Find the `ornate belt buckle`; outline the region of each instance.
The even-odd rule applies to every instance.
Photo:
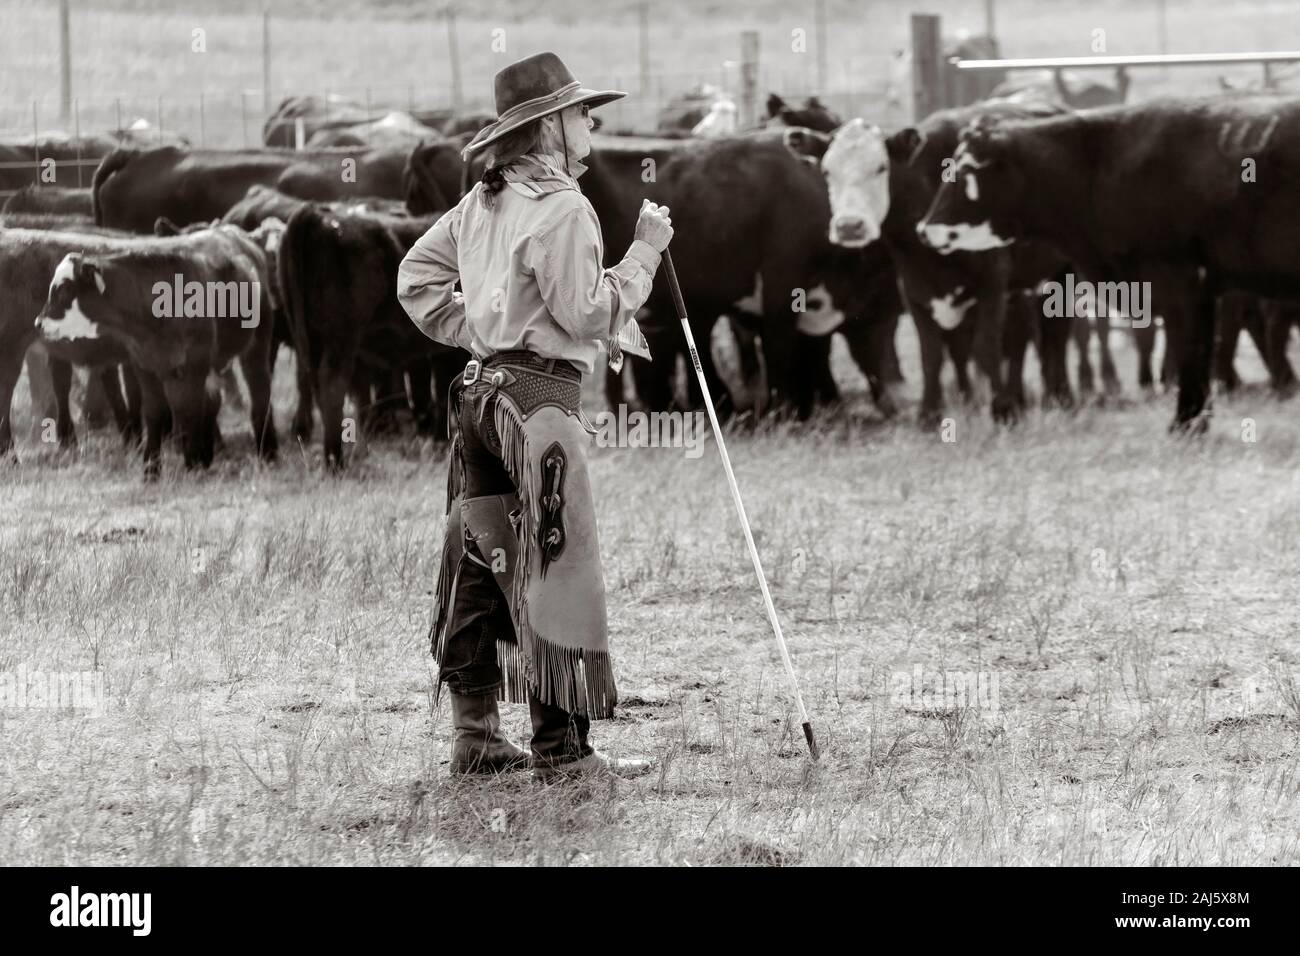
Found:
[[[478,381],[480,376],[482,366],[478,359],[471,359],[469,363],[465,367],[462,378],[462,384],[466,386],[471,385]]]

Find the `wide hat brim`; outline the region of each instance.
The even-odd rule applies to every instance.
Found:
[[[570,106],[587,103],[592,109],[625,97],[627,93],[619,91],[599,91],[586,88],[575,82],[550,94],[518,104],[479,131],[462,151],[465,156],[488,146],[514,130],[531,122]]]

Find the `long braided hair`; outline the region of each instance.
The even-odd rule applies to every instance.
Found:
[[[539,150],[543,145],[543,117],[526,124],[506,134],[488,149],[486,164],[479,181],[483,184],[482,202],[491,207],[493,197],[505,187],[504,171],[523,155]],[[558,125],[563,143],[563,153],[567,170],[568,162],[567,134],[562,120]]]

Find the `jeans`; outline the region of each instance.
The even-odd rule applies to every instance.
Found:
[[[514,639],[513,623],[507,598],[485,558],[472,542],[465,547],[475,560],[463,559],[452,613],[452,629],[447,639],[440,668],[440,680],[446,681],[452,693],[465,695],[495,693],[503,684],[496,653],[496,638]],[[451,412],[460,431],[464,498],[506,494],[517,490],[501,459],[501,446],[493,422],[497,395],[489,383],[482,380],[470,385],[453,387]],[[587,743],[589,719],[541,701],[530,687],[530,712],[533,727],[532,750],[536,757],[560,761],[584,757],[593,751]]]

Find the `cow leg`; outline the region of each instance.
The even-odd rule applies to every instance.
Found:
[[[88,377],[83,402],[83,416],[87,430],[92,431],[107,427],[111,416],[120,431],[120,422],[117,418],[112,397],[107,390],[102,375],[98,375],[92,370]],[[117,399],[121,399],[120,390]]]
[[[205,371],[191,370],[180,380],[170,379],[164,386],[166,399],[171,408],[173,425],[178,431],[186,468],[210,467],[215,449],[216,416],[220,407],[220,387],[218,377]]]
[[[1234,360],[1246,313],[1250,305],[1247,294],[1234,291],[1219,296],[1217,306],[1217,324],[1213,360],[1214,377],[1226,391],[1232,391],[1241,384],[1235,369]]]
[[[1077,367],[1078,387],[1081,396],[1089,395],[1095,391],[1094,372],[1090,358],[1090,353],[1092,329],[1090,317],[1086,315],[1076,315],[1072,322],[1072,332],[1078,352]]]
[[[161,382],[151,373],[141,369],[132,376],[136,381],[135,390],[141,404],[145,434],[144,451],[144,476],[146,481],[157,480],[161,472],[161,456],[162,442],[168,419],[167,403]]]
[[[851,356],[867,379],[872,399],[880,413],[886,417],[892,417],[897,414],[897,405],[888,386],[891,382],[888,366],[891,359],[889,353],[893,352],[892,361],[897,362],[897,356],[893,349],[893,342],[897,321],[897,315],[885,320],[879,320],[869,317],[847,320],[841,327]]]
[[[1018,410],[1026,407],[1024,380],[1024,367],[1025,357],[1034,334],[1033,304],[1037,301],[1031,294],[1019,290],[1008,294],[1007,298],[1005,319],[1001,339],[1001,358],[1006,363],[1005,382],[1007,395]]]
[[[44,437],[46,420],[57,423],[58,417],[58,408],[50,366],[51,359],[48,352],[38,341],[25,349],[28,383],[33,421],[33,430],[36,435]],[[18,348],[18,355],[22,355],[24,348]]]
[[[132,421],[123,397],[117,365],[108,365],[98,369],[92,369],[87,386],[87,396],[90,396],[90,385],[95,384],[104,401],[108,406],[115,426],[120,434],[129,441],[133,431],[138,439],[139,430],[138,423]]]
[[[11,410],[13,392],[22,369],[24,354],[23,350],[14,347],[9,349],[0,348],[0,456],[13,462],[17,461],[12,431]]]
[[[409,408],[404,379],[401,369],[375,369],[370,377],[375,393],[373,402],[365,415],[367,434],[398,434],[401,430],[400,413]]]
[[[316,377],[316,394],[322,422],[325,464],[328,469],[339,472],[345,465],[342,444],[342,415],[350,378],[350,369],[328,357],[323,361]]]
[[[1069,408],[1073,406],[1074,399],[1069,380],[1067,359],[1068,343],[1077,328],[1077,319],[1048,316],[1042,293],[1036,293],[1031,297],[1036,311],[1033,318],[1038,328],[1037,340],[1043,386],[1042,404],[1044,408],[1051,407]],[[1085,327],[1084,349],[1087,344]]]
[[[973,353],[977,367],[989,381],[993,393],[992,406],[992,415],[995,421],[1002,422],[1014,421],[1018,415],[1019,405],[1002,369],[1002,354],[1003,334],[1007,305],[1007,289],[1003,286],[980,296],[973,307],[974,317],[977,321],[973,338]],[[964,325],[972,320],[969,316]]]
[[[271,401],[271,391],[272,377],[269,365],[270,357],[265,350],[251,349],[240,355],[239,362],[249,394],[249,407],[252,429],[259,456],[266,462],[275,461],[278,451],[278,440]]]
[[[1132,333],[1134,343],[1137,354],[1138,368],[1137,372],[1139,386],[1146,391],[1153,391],[1155,386],[1152,363],[1155,346],[1156,331],[1154,318],[1150,318],[1150,324],[1143,328],[1133,328]]]
[[[1263,362],[1266,369],[1271,371],[1271,360],[1268,341],[1265,328],[1265,313],[1266,301],[1252,296],[1243,313],[1243,327]]]
[[[941,375],[944,356],[944,342],[939,328],[932,318],[928,303],[913,301],[909,298],[909,309],[917,329],[923,370],[923,392],[919,416],[919,422],[923,428],[935,427],[939,422],[944,405],[941,384]]]
[[[71,415],[70,400],[72,377],[72,365],[67,361],[51,358],[49,362],[49,371],[57,409],[56,432],[61,450],[71,450],[77,447],[77,438]]]
[[[963,401],[970,404],[975,403],[975,397],[969,373],[969,369],[974,331],[974,322],[964,322],[952,331],[939,331],[947,353],[953,364],[956,384]]]
[[[796,332],[793,338],[793,353],[789,370],[789,396],[794,405],[799,420],[808,420],[819,401],[829,403],[839,400],[838,388],[830,371],[830,356],[831,336],[812,336]]]
[[[1264,354],[1274,389],[1282,393],[1287,393],[1293,389],[1296,383],[1296,375],[1287,355],[1290,333],[1295,307],[1292,303],[1269,299],[1263,309],[1263,320],[1265,343]]]
[[[885,384],[902,384],[905,380],[896,350],[896,335],[901,316],[897,311],[885,321],[869,323],[874,326],[878,326],[880,334],[879,343],[881,347],[879,363],[882,379]]]
[[[406,367],[410,385],[412,408],[416,423],[417,433],[422,436],[433,436],[437,434],[435,412],[432,389],[433,375],[433,364],[429,355],[423,355],[409,363]]]
[[[742,313],[738,310],[727,315],[727,323],[733,337],[740,376],[748,399],[756,414],[760,414],[765,407],[764,398],[767,393],[767,379],[759,352],[760,344],[757,330],[761,323],[761,317],[752,313]]]
[[[668,411],[672,405],[677,355],[684,350],[684,337],[677,326],[669,326],[665,328],[643,327],[654,360],[649,362],[636,357],[629,357],[625,360],[630,366],[639,401],[648,411]],[[694,371],[690,368],[687,376],[693,379]]]
[[[301,354],[290,345],[290,350],[294,358],[297,400],[292,426],[292,434],[301,444],[310,444],[313,428],[313,381],[311,360],[309,355]]]
[[[1151,267],[1152,313],[1163,315],[1165,322],[1165,365],[1177,369],[1179,381],[1176,414],[1170,430],[1203,430],[1208,423],[1208,403],[1214,343],[1216,300],[1215,290],[1207,279],[1200,279],[1195,268],[1174,264]]]
[[[1100,310],[1095,320],[1099,351],[1103,391],[1107,394],[1113,395],[1119,393],[1121,389],[1110,343],[1110,320],[1106,310]]]

